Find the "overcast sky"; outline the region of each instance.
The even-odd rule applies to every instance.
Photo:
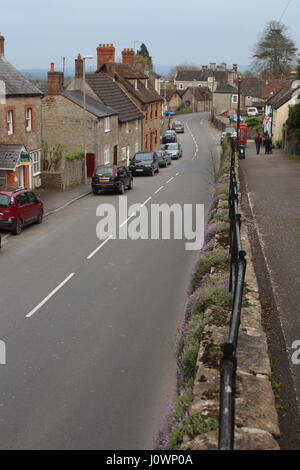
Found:
[[[231,65],[235,63],[245,65],[249,64],[254,45],[269,20],[279,20],[288,4],[288,0],[254,0],[250,1],[234,0],[74,0],[0,0],[0,32],[6,37],[5,54],[8,60],[19,69],[32,68],[48,68],[50,62],[55,62],[58,70],[62,65],[62,57],[66,56],[66,66],[71,67],[78,53],[96,55],[96,48],[99,43],[111,43],[115,45],[117,58],[121,57],[121,50],[125,47],[134,47],[134,41],[145,42],[155,65],[175,65],[187,62],[202,65],[212,62],[225,62]],[[300,0],[291,0],[288,8],[282,20],[290,29],[290,35],[300,49],[300,30],[299,26]],[[90,61],[91,66],[97,62]]]

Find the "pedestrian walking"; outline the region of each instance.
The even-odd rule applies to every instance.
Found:
[[[262,138],[259,133],[258,133],[255,139],[256,149],[257,155],[261,154],[260,153],[260,147],[262,143]]]
[[[264,139],[265,153],[266,154],[270,154],[271,152],[272,147],[272,143],[271,139],[268,134]]]

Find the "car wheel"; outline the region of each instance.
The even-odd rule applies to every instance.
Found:
[[[94,195],[97,195],[98,193],[98,189],[94,188],[93,187],[92,191]]]
[[[159,167],[157,167],[157,173],[159,173]]]
[[[128,185],[128,189],[132,189],[133,187],[133,179],[131,179]]]
[[[37,221],[37,224],[41,224],[43,220],[43,211],[41,210],[38,215],[37,219],[36,223]]]
[[[19,235],[22,232],[23,228],[23,223],[22,219],[18,219],[17,224],[16,222],[16,226],[13,232],[15,235]]]

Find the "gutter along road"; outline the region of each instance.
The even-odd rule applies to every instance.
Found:
[[[7,365],[0,366],[0,449],[150,449],[152,436],[161,424],[166,405],[174,398],[176,378],[175,339],[182,319],[187,288],[197,253],[185,250],[185,240],[108,240],[101,242],[96,236],[96,208],[102,203],[118,204],[118,195],[102,194],[95,196],[91,194],[45,219],[42,225],[29,227],[18,237],[9,237],[3,243],[1,256],[2,276],[0,288],[1,304],[0,327],[0,339],[5,341],[7,350]],[[212,186],[208,181],[212,173],[211,151],[217,159],[220,152],[214,132],[209,127],[207,114],[186,115],[180,119],[187,123],[185,134],[178,136],[183,148],[183,157],[153,177],[134,177],[134,190],[126,192],[129,206],[134,203],[145,205],[167,203],[204,203],[206,210],[211,198]]]

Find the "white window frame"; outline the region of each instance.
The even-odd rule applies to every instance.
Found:
[[[139,142],[136,142],[135,145],[135,153],[139,152]]]
[[[138,81],[139,80],[135,79],[134,84],[136,91],[138,88]]]
[[[109,147],[106,147],[104,150],[104,165],[106,165],[110,164],[110,151]]]
[[[126,149],[127,149],[127,155],[126,162],[127,160],[127,165],[129,165],[130,159],[130,146],[128,145]]]
[[[135,128],[137,130],[139,130],[139,121],[140,120],[136,119]]]
[[[235,94],[233,96],[232,94],[232,99],[231,100],[232,104],[237,104],[238,102],[238,96],[239,95]]]
[[[33,176],[38,176],[41,172],[41,150],[35,150],[37,151],[30,152],[30,158],[32,162],[33,174]]]
[[[122,161],[126,160],[127,158],[127,147],[122,147],[121,150],[121,157]]]
[[[125,131],[127,135],[129,132],[129,125],[128,120],[125,125]]]
[[[8,110],[7,113],[7,134],[9,135],[13,135],[14,133],[14,115],[13,110]]]
[[[33,112],[32,108],[28,107],[30,108],[26,108],[25,115],[26,127],[25,125],[26,132],[31,132],[32,130],[32,120]]]
[[[111,131],[110,124],[110,118],[108,117],[107,116],[104,120],[104,132],[109,132]]]

